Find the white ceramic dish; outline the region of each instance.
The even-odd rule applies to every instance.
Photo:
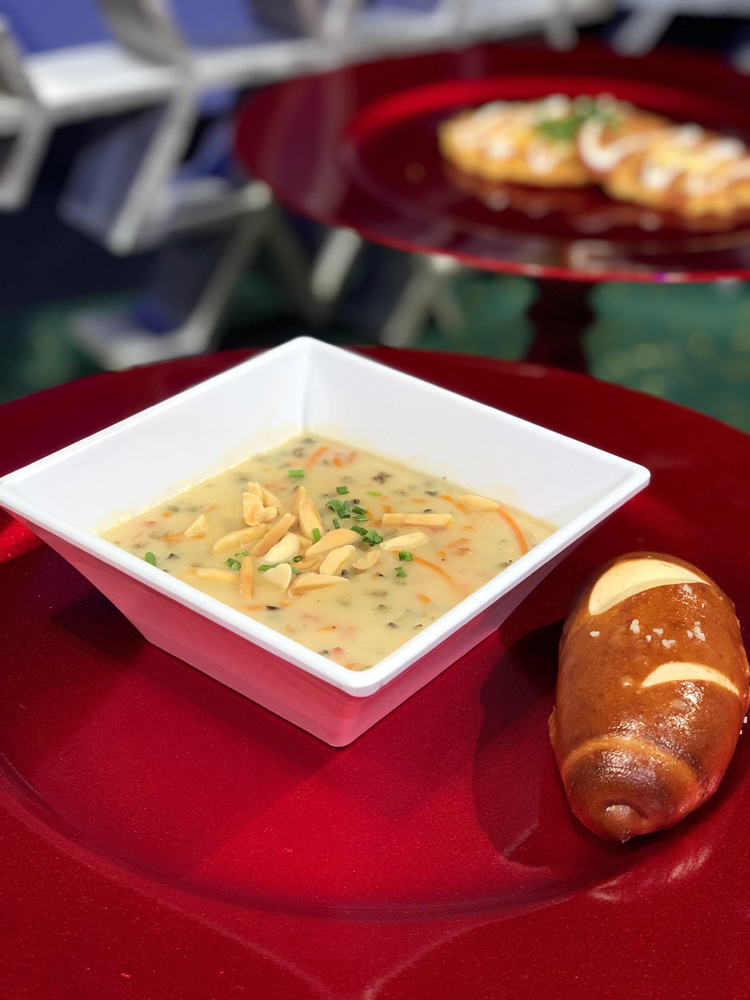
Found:
[[[0,502],[72,563],[125,613],[147,639],[333,745],[344,746],[491,632],[579,538],[648,483],[647,469],[350,353],[304,337],[263,354],[136,415],[11,474],[0,481]],[[305,428],[378,452],[518,507],[559,526],[555,532],[518,561],[374,667],[362,673],[351,672],[121,550],[92,533],[121,515],[137,512],[200,479],[287,440]]]

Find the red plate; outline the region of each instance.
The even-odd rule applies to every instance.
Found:
[[[670,404],[569,373],[487,359],[379,349],[369,353],[381,361],[646,464],[653,470],[652,486],[600,527],[525,601],[505,626],[348,748],[332,749],[145,642],[117,611],[47,547],[0,565],[3,669],[0,673],[0,896],[0,994],[13,1000],[128,996],[140,1000],[226,1000],[240,996],[273,1000],[499,1000],[594,997],[598,1000],[745,997],[749,963],[748,745],[744,738],[716,797],[676,829],[622,847],[597,840],[574,821],[558,782],[547,733],[561,617],[575,585],[593,566],[616,553],[653,547],[700,564],[735,598],[742,622],[750,615],[747,554],[750,437]],[[233,352],[83,380],[0,408],[2,474],[240,361],[247,352]]]
[[[640,60],[619,57],[596,43],[584,43],[568,54],[537,46],[493,45],[362,65],[269,88],[247,102],[239,118],[237,150],[250,172],[268,182],[280,200],[299,212],[330,224],[353,227],[374,241],[409,250],[447,253],[484,269],[587,280],[702,281],[730,277],[750,277],[750,222],[746,219],[732,226],[720,221],[688,223],[674,216],[611,200],[599,189],[537,189],[513,185],[490,185],[459,174],[442,160],[435,141],[438,123],[458,110],[495,99],[533,98],[557,92],[571,94],[610,92],[642,107],[750,140],[750,78],[739,76],[714,57],[663,48]]]

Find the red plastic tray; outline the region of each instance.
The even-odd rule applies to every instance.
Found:
[[[653,483],[581,544],[492,636],[348,748],[332,749],[147,643],[91,585],[45,546],[0,566],[0,899],[0,996],[21,1000],[128,997],[134,1000],[426,1000],[540,1000],[544,998],[707,1000],[747,997],[750,966],[749,750],[745,735],[717,796],[677,828],[621,846],[599,841],[574,821],[560,789],[546,729],[553,696],[560,621],[576,583],[595,565],[621,551],[657,548],[701,565],[734,598],[742,625],[750,623],[748,568],[750,438],[717,422],[665,402],[569,373],[488,359],[375,349],[374,358],[648,465]],[[1,475],[238,362],[247,352],[233,352],[90,378],[0,407]]]
[[[694,281],[750,277],[750,223],[746,218],[730,226],[720,221],[688,223],[672,215],[614,201],[598,189],[537,189],[515,185],[490,185],[460,175],[441,159],[435,133],[440,121],[461,109],[495,99],[533,98],[557,92],[569,94],[608,92],[681,121],[694,121],[750,141],[750,78],[741,76],[714,57],[688,51],[660,49],[642,59],[621,58],[594,42],[584,42],[570,53],[558,53],[541,46],[498,44],[361,65],[272,87],[249,99],[239,116],[237,152],[251,173],[267,182],[281,201],[298,212],[330,224],[354,228],[372,240],[407,250],[450,254],[482,269],[585,280]]]

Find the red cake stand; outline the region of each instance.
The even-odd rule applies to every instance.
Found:
[[[642,59],[621,58],[596,42],[584,42],[568,53],[554,52],[541,45],[495,44],[360,65],[267,88],[247,101],[238,119],[237,152],[250,172],[268,183],[283,205],[330,225],[352,227],[370,240],[412,252],[448,254],[480,269],[583,282],[584,288],[559,288],[537,304],[537,322],[555,317],[557,346],[552,355],[538,343],[536,360],[562,360],[573,347],[589,282],[604,280],[678,282],[750,277],[750,222],[746,219],[731,225],[719,220],[689,224],[675,216],[613,201],[599,189],[534,189],[514,185],[492,186],[459,174],[441,159],[435,135],[439,122],[458,111],[495,99],[535,98],[558,92],[573,95],[605,92],[681,121],[691,121],[750,140],[750,78],[738,75],[714,56],[662,47]]]
[[[747,558],[750,503],[750,437],[697,413],[577,374],[477,357],[378,348],[369,353],[377,360],[646,465],[654,474],[650,486],[582,541],[497,631],[347,748],[330,747],[150,644],[84,578],[45,545],[0,565],[0,997],[14,1000],[551,1000],[739,1000],[748,996],[750,917],[750,746],[746,731],[716,796],[676,828],[620,846],[591,836],[569,813],[546,731],[553,700],[561,620],[576,585],[593,567],[619,553],[640,549],[666,551],[700,565],[733,597],[742,626],[750,624]],[[0,407],[0,476],[243,360],[248,352],[231,352],[92,377]]]

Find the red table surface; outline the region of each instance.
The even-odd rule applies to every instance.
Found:
[[[0,900],[0,996],[10,998],[110,998],[220,1000],[233,997],[352,1000],[450,998],[738,998],[748,996],[750,895],[748,750],[744,736],[723,784],[712,802],[672,831],[623,846],[600,842],[577,825],[564,803],[545,729],[554,690],[556,643],[568,600],[581,577],[600,561],[635,548],[669,552],[699,564],[734,598],[744,626],[750,613],[747,561],[750,437],[696,413],[579,375],[483,358],[377,348],[367,352],[378,360],[649,466],[653,483],[584,541],[492,636],[348,748],[330,748],[145,642],[126,620],[79,575],[45,546],[0,566]],[[228,352],[83,380],[0,407],[1,475],[240,362],[248,352]]]

